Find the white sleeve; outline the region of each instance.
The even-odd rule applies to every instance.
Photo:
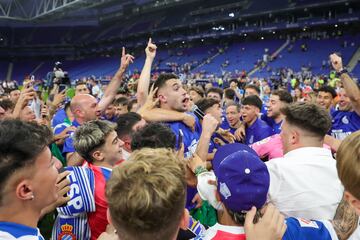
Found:
[[[275,163],[277,162],[273,160],[266,162],[267,167],[269,172],[270,178],[270,184],[268,194],[268,201],[271,202],[276,205],[276,202],[278,194],[281,188],[282,179],[283,179],[280,168],[279,169],[278,164]]]

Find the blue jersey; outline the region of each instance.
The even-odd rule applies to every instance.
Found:
[[[66,113],[64,108],[62,108],[58,110],[53,117],[53,118],[51,122],[51,125],[53,129],[56,125],[63,123],[64,121],[67,117]]]
[[[347,136],[354,132],[360,130],[360,117],[355,111],[349,112],[351,111],[333,111],[331,115],[332,115],[332,127],[330,131],[330,134],[337,139],[342,140]]]
[[[68,132],[69,136],[66,138],[64,144],[62,153],[63,152],[64,154],[68,153],[72,153],[76,151],[75,150],[73,144],[73,136],[74,132]],[[77,127],[81,125],[76,121],[76,119],[72,122],[72,126],[73,126]]]
[[[106,120],[112,122],[116,123],[115,122],[117,121],[117,117],[115,115],[111,118],[107,118],[104,114],[101,118],[101,120]]]
[[[57,124],[54,128],[53,126],[53,131],[54,135],[58,135],[59,134],[68,127],[69,127],[72,125],[66,122],[62,122],[64,123]]]
[[[278,134],[280,134],[281,130],[281,126],[283,121],[281,121],[278,123],[276,123],[274,119],[267,116],[267,114],[262,114],[261,116],[261,120],[263,120],[265,122],[271,127],[273,131],[273,135]]]
[[[182,122],[179,121],[175,122],[169,122],[167,123],[168,125],[176,136],[177,142],[179,137],[180,132],[181,132],[183,136],[184,150],[184,156],[185,158],[189,158],[195,153],[200,138],[201,132],[201,126],[198,118],[193,114],[188,113],[191,115],[195,117],[196,122],[195,127],[195,131],[193,132],[192,133],[191,129]],[[187,186],[187,195],[186,208],[190,210],[195,206],[191,201],[197,192],[197,189],[192,187]],[[178,149],[181,146],[177,146]]]
[[[15,223],[7,222],[0,222],[0,239],[3,240],[14,240],[18,239],[25,240],[44,240],[39,230],[39,229]]]
[[[321,221],[307,220],[299,218],[286,218],[287,229],[282,239],[285,240],[337,240],[338,238],[334,229],[329,221]]]
[[[201,126],[198,118],[193,114],[188,113],[193,116],[194,116],[196,121],[195,126],[195,130],[193,133],[190,128],[180,121],[174,122],[169,122],[167,123],[168,125],[176,136],[177,142],[179,137],[180,132],[181,132],[183,136],[184,150],[184,154],[185,158],[189,158],[190,157],[195,153],[201,133]],[[181,146],[177,146],[178,149]]]
[[[220,128],[224,129],[225,130],[229,129],[230,127],[230,126],[226,118],[226,112],[224,111],[222,111],[222,115],[221,119],[222,117],[222,122],[220,126]]]
[[[271,128],[265,122],[258,118],[257,118],[255,122],[250,127],[246,127],[245,133],[246,132],[245,144],[249,145],[259,141],[272,135],[273,135],[273,132]]]

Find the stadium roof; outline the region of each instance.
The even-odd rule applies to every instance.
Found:
[[[10,26],[45,23],[55,23],[55,25],[66,25],[70,22],[74,24],[88,25],[91,24],[98,24],[102,21],[102,17],[112,15],[119,17],[127,15],[131,15],[145,10],[154,9],[159,9],[179,4],[184,4],[195,1],[197,0],[164,0],[160,1],[148,0],[0,0],[0,22]]]

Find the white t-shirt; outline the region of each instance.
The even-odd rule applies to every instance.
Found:
[[[298,217],[308,219],[333,219],[337,207],[342,198],[343,192],[343,188],[337,174],[336,165],[336,161],[332,156],[330,150],[322,148],[312,147],[304,147],[289,152],[282,158],[276,158],[266,163],[270,174],[270,186],[268,196],[268,200],[274,204],[282,213],[288,217]]]

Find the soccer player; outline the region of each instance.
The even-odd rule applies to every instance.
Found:
[[[128,161],[124,162],[121,167],[113,170],[113,174],[107,185],[106,194],[109,204],[109,216],[115,228],[120,239],[145,240],[161,239],[172,240],[176,239],[177,234],[180,228],[187,229],[189,218],[189,212],[185,209],[186,195],[186,185],[184,165],[180,161],[174,154],[172,150],[160,149],[145,149],[134,152]]]
[[[272,129],[263,121],[259,117],[260,111],[262,107],[262,103],[259,97],[255,95],[251,95],[244,98],[242,102],[241,113],[243,120],[245,124],[245,131],[246,135],[244,143],[248,145],[259,141],[272,135]]]
[[[240,119],[241,117],[241,110],[240,105],[234,102],[227,104],[226,109],[226,119],[230,126],[230,131],[233,135],[234,134],[236,130],[240,127],[242,123]]]
[[[332,122],[331,135],[339,140],[343,140],[347,136],[354,132],[358,131],[360,128],[360,92],[359,87],[351,78],[347,72],[343,67],[342,62],[342,58],[335,54],[330,55],[331,62],[333,67],[339,75],[344,87],[340,89],[339,96],[339,104],[338,102],[339,110],[337,111],[332,111]]]
[[[0,122],[0,182],[2,187],[0,198],[1,202],[0,207],[0,239],[4,240],[23,239],[44,239],[37,228],[38,222],[42,215],[52,211],[58,206],[65,203],[68,199],[64,201],[58,202],[69,190],[68,186],[62,193],[61,179],[67,175],[67,173],[59,175],[58,170],[61,166],[60,162],[52,156],[48,146],[52,140],[52,132],[46,127],[33,123],[16,120],[4,120]]]
[[[330,220],[318,220],[314,221],[290,217],[285,219],[272,204],[266,204],[267,198],[267,194],[271,184],[271,177],[266,165],[255,155],[251,149],[244,145],[229,146],[219,148],[215,158],[214,168],[217,180],[217,186],[215,206],[221,213],[219,215],[219,223],[211,227],[201,236],[196,239],[278,239],[289,240],[304,239],[309,240],[326,239],[328,240],[347,239],[356,227],[357,219],[355,211],[343,200],[337,209],[334,219]],[[213,192],[207,189],[213,189],[208,182],[201,184],[203,176],[210,174],[205,170],[201,173],[197,170],[199,192],[203,192],[210,199]],[[192,163],[192,170],[201,169],[201,164]],[[270,226],[271,231],[266,230]],[[228,151],[233,147],[233,151]]]
[[[77,127],[88,121],[98,119],[105,110],[108,105],[112,102],[116,94],[117,90],[121,83],[123,74],[124,74],[129,64],[133,62],[134,57],[130,55],[125,53],[125,48],[123,48],[121,60],[121,64],[107,88],[102,98],[99,103],[98,103],[96,98],[88,94],[80,94],[75,96],[71,101],[70,108],[72,113],[74,117],[74,121],[72,122],[72,126]],[[63,153],[66,155],[67,165],[71,166],[72,165],[77,166],[82,164],[83,160],[80,155],[76,153],[73,144],[72,133],[69,133],[70,135],[65,141],[63,149]]]
[[[219,102],[221,102],[223,97],[223,90],[220,88],[213,87],[209,89],[208,89],[206,93],[206,97],[208,98],[212,98],[218,101]]]
[[[276,90],[274,91],[273,91],[270,97],[267,107],[268,108],[266,118],[263,114],[262,119],[271,127],[273,131],[273,134],[279,134],[281,131],[281,126],[284,119],[284,115],[282,114],[280,110],[288,104],[292,103],[292,96],[287,92],[283,90]]]
[[[134,134],[141,129],[146,125],[146,121],[138,114],[133,112],[128,112],[130,113],[123,114],[118,117],[116,131],[118,136],[124,143],[124,144],[122,153],[124,161],[128,159],[132,151],[131,147],[132,139]]]
[[[95,240],[105,229],[108,224],[106,213],[108,205],[105,195],[105,186],[111,175],[112,170],[122,159],[122,148],[124,143],[119,139],[115,130],[115,125],[107,121],[101,120],[95,120],[86,122],[77,128],[74,134],[74,146],[77,153],[87,161],[87,167],[71,167],[66,169],[72,172],[70,175],[72,189],[78,189],[71,194],[71,198],[67,205],[58,210],[59,216],[54,227],[53,233],[57,236],[56,239],[60,238],[64,235],[74,235],[78,239],[88,239]],[[68,229],[63,230],[63,226],[71,226],[73,231],[67,232]]]
[[[337,95],[335,89],[330,86],[324,86],[320,88],[319,88],[316,100],[316,102],[319,106],[323,107],[330,113],[332,113],[334,111],[333,106],[333,102]]]

